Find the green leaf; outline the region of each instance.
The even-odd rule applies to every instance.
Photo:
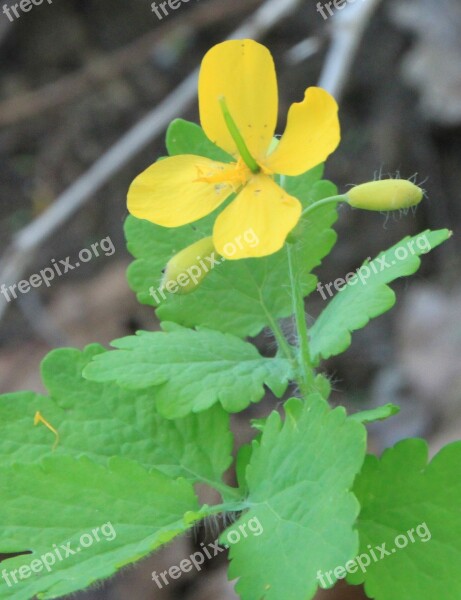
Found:
[[[354,490],[362,506],[358,524],[363,568],[357,568],[358,572],[347,577],[355,584],[365,582],[366,595],[377,600],[394,600],[401,598],[408,600],[433,600],[438,597],[447,600],[459,600],[461,596],[461,581],[459,577],[459,565],[461,561],[461,481],[459,477],[459,466],[461,462],[461,442],[454,443],[441,450],[428,465],[428,445],[424,440],[413,439],[403,441],[384,453],[380,460],[373,456],[367,457],[362,473],[358,477]],[[351,563],[349,571],[354,571],[355,567]]]
[[[229,427],[229,416],[221,407],[216,406],[207,411],[178,420],[166,420],[156,412],[153,390],[129,391],[109,383],[102,384],[88,381],[81,376],[82,371],[94,357],[106,352],[100,345],[91,345],[82,352],[74,349],[59,349],[50,353],[42,363],[43,383],[49,391],[50,397],[28,392],[22,392],[0,396],[0,456],[3,464],[39,462],[44,456],[65,454],[75,456],[83,454],[102,464],[106,464],[109,457],[117,455],[135,460],[147,467],[154,467],[173,477],[181,476],[193,481],[217,482],[221,480],[222,473],[230,466],[233,442]],[[57,447],[53,452],[54,434],[43,425],[33,426],[34,413],[39,410],[44,418],[58,430],[60,438]]]
[[[359,511],[358,502],[350,491],[355,477],[362,465],[366,449],[366,433],[363,426],[347,419],[343,408],[329,411],[320,397],[315,397],[308,406],[295,399],[285,405],[286,420],[283,424],[278,413],[273,413],[268,420],[261,438],[254,446],[246,474],[250,509],[230,530],[239,530],[241,526],[251,529],[251,520],[261,523],[264,532],[259,536],[249,535],[230,548],[231,562],[229,578],[240,578],[235,588],[243,600],[307,600],[313,597],[318,586],[317,577],[318,570],[328,570],[348,560],[358,549],[358,538],[354,523]],[[227,530],[221,537],[222,541],[232,541]]]
[[[399,278],[411,275],[419,269],[421,262],[419,256],[428,252],[447,240],[451,235],[451,231],[445,230],[427,231],[413,237],[407,237],[369,263],[365,263],[360,269],[361,277],[356,275],[327,305],[311,329],[311,351],[313,359],[317,364],[321,358],[326,359],[344,352],[351,345],[351,332],[364,327],[370,319],[378,316],[392,308],[396,300],[395,293],[387,284]],[[326,297],[325,286],[321,292]]]
[[[156,385],[154,396],[158,411],[168,418],[179,418],[190,413],[206,410],[219,401],[228,412],[240,412],[252,402],[257,402],[264,396],[264,383],[279,397],[284,393],[291,373],[291,364],[287,359],[262,357],[254,346],[231,335],[209,330],[194,331],[172,324],[164,324],[165,332],[140,332],[136,335],[117,340],[112,343],[118,350],[99,355],[84,369],[84,377],[104,383],[110,381],[132,389],[142,389]]]
[[[0,586],[0,597],[12,600],[28,600],[36,595],[42,598],[57,598],[86,587],[100,579],[108,577],[124,566],[136,561],[188,529],[193,521],[202,517],[191,483],[184,480],[173,481],[155,469],[149,472],[135,462],[120,458],[113,458],[107,467],[95,464],[86,458],[56,457],[44,459],[42,464],[20,464],[0,468],[0,521],[2,525],[0,544],[0,553],[29,553],[2,561],[3,580]],[[37,572],[24,568],[32,565]]]
[[[169,155],[172,156],[186,154],[192,154],[209,158],[213,160],[229,163],[236,160],[232,156],[217,146],[209,140],[200,126],[194,123],[181,119],[176,119],[171,122],[168,128],[166,136],[166,144]]]
[[[377,408],[358,412],[349,416],[350,419],[366,424],[371,423],[378,421],[386,420],[391,417],[394,416],[400,412],[400,407],[391,403],[386,404]]]
[[[245,475],[249,463],[252,455],[253,449],[253,444],[243,444],[239,449],[237,453],[236,459],[236,463],[235,467],[237,480],[241,494],[246,497],[248,493],[248,487]]]
[[[184,295],[166,293],[164,298],[159,291],[162,270],[173,255],[201,238],[211,235],[214,221],[222,206],[215,213],[190,225],[171,229],[158,226],[148,222],[129,217],[126,222],[125,231],[129,251],[136,259],[128,271],[128,281],[141,303],[158,306],[157,315],[161,320],[175,322],[187,327],[202,326],[242,337],[255,336],[265,327],[271,327],[277,320],[291,315],[292,308],[286,249],[264,258],[222,262],[212,270],[201,284],[192,294]],[[330,251],[336,240],[336,234],[331,228],[338,216],[334,206],[325,206],[303,219],[301,237],[296,245],[303,268],[300,276],[305,296],[314,291],[317,281],[311,272]],[[198,126],[184,121],[173,122],[167,136],[168,148],[172,154],[184,153],[202,155],[215,159],[224,159]],[[323,169],[322,165],[298,177],[286,177],[283,182],[289,192],[300,198],[305,206],[317,200],[335,194],[337,189],[330,182],[321,180]],[[252,242],[251,233],[242,231],[242,235]]]

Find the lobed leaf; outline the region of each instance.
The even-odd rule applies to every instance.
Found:
[[[208,409],[219,401],[227,412],[239,412],[251,403],[259,401],[264,396],[264,383],[280,398],[286,389],[292,368],[289,360],[280,357],[268,358],[262,357],[254,346],[232,335],[203,329],[197,331],[183,328],[173,324],[164,324],[165,332],[140,332],[136,335],[117,340],[112,343],[117,350],[96,356],[84,371],[84,377],[99,382],[112,382],[131,389],[143,389],[155,386],[154,398],[158,411],[167,418],[179,418],[191,413],[197,413]]]
[[[461,460],[461,442],[454,443],[441,450],[428,465],[428,445],[424,440],[411,439],[401,442],[384,453],[381,459],[371,456],[367,457],[364,467],[355,484],[354,491],[362,506],[358,527],[363,568],[359,566],[348,578],[353,584],[364,583],[368,597],[378,600],[393,600],[403,597],[407,600],[432,600],[437,597],[446,600],[458,600],[461,596],[461,582],[459,576],[459,566],[461,559],[461,481],[459,477],[459,467]],[[351,572],[355,569],[350,565]]]
[[[419,256],[428,252],[447,240],[451,235],[450,231],[444,229],[435,231],[426,231],[413,237],[407,237],[369,263],[365,263],[361,268],[363,276],[352,279],[337,293],[322,312],[311,329],[311,351],[314,362],[318,363],[322,358],[326,359],[344,352],[351,345],[351,333],[366,326],[369,321],[394,307],[396,299],[395,294],[388,284],[399,278],[411,275],[419,269],[421,262]],[[406,258],[400,258],[403,249],[406,254]]]
[[[85,348],[84,352],[74,349],[59,349],[50,353],[42,362],[42,375],[44,384],[49,391],[49,397],[31,392],[21,392],[0,396],[0,456],[3,465],[10,465],[16,462],[31,463],[51,455],[70,455],[76,457],[84,454],[99,464],[105,465],[110,457],[116,455],[135,460],[147,468],[154,467],[172,477],[183,477],[193,481],[217,482],[230,465],[233,442],[229,427],[229,416],[220,406],[177,420],[165,420],[155,409],[154,393],[152,389],[130,391],[109,383],[90,382],[82,377],[82,371],[93,358],[107,352],[97,344]],[[59,444],[53,449],[55,437],[44,425],[33,427],[35,411],[39,411],[43,416],[59,433]]]
[[[319,397],[308,406],[297,400],[290,400],[285,406],[286,419],[283,424],[278,413],[273,413],[267,421],[261,437],[254,446],[246,471],[246,484],[250,509],[231,529],[251,528],[251,521],[257,519],[263,530],[262,535],[242,537],[230,550],[231,561],[229,578],[239,578],[236,588],[242,600],[308,600],[314,596],[318,586],[317,574],[319,570],[328,570],[348,560],[358,549],[358,536],[353,526],[359,511],[359,505],[351,490],[354,479],[363,464],[366,448],[366,432],[362,425],[347,418],[342,407],[331,412]],[[222,535],[222,541],[228,540],[228,531]],[[249,459],[241,457],[244,463]]]
[[[76,459],[63,456],[54,456],[43,460],[41,464],[20,464],[0,467],[0,520],[2,527],[0,542],[0,553],[27,553],[3,561],[0,597],[12,600],[28,600],[37,595],[42,599],[57,598],[84,588],[101,579],[109,577],[124,566],[136,561],[190,528],[193,521],[202,517],[191,483],[184,480],[173,480],[156,470],[148,471],[134,461],[118,458],[110,459],[108,466],[97,465],[87,458]]]

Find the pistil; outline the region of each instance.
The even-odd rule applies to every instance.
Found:
[[[229,131],[236,145],[241,157],[253,174],[260,173],[260,168],[258,164],[251,154],[232,116],[229,111],[225,98],[223,96],[219,101],[224,118]]]

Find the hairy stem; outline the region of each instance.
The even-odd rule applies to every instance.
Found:
[[[201,480],[210,485],[214,489],[220,493],[222,498],[223,502],[228,502],[232,501],[241,502],[244,500],[238,488],[231,487],[226,484],[222,482],[212,481],[207,481]]]
[[[287,359],[292,359],[293,355],[291,347],[284,335],[278,323],[272,316],[269,312],[265,311],[270,322],[270,327],[273,333],[279,349],[284,355]]]
[[[298,358],[299,376],[299,386],[302,392],[305,397],[316,389],[314,381],[315,375],[310,355],[308,331],[305,316],[304,298],[299,278],[299,270],[297,262],[296,250],[295,246],[291,244],[287,244],[288,259],[293,307],[299,344]]]

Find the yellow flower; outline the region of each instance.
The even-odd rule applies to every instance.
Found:
[[[238,195],[217,217],[213,231],[213,242],[218,253],[229,259],[268,256],[282,248],[289,233],[299,221],[302,210],[300,202],[285,191],[274,181],[275,174],[294,176],[302,174],[325,160],[338,146],[340,138],[337,104],[331,95],[319,88],[307,88],[303,102],[293,104],[289,110],[285,132],[274,150],[272,143],[277,122],[278,108],[277,80],[272,56],[267,48],[251,40],[232,40],[215,46],[204,56],[199,77],[199,104],[201,124],[208,138],[234,158],[233,162],[223,163],[199,156],[189,155],[175,156],[156,162],[134,180],[128,194],[128,209],[135,217],[148,220],[164,227],[178,227],[200,219],[215,210],[234,192]],[[259,241],[258,246],[248,247],[243,245],[231,256],[226,256],[225,245],[240,238],[243,232],[253,229]]]

